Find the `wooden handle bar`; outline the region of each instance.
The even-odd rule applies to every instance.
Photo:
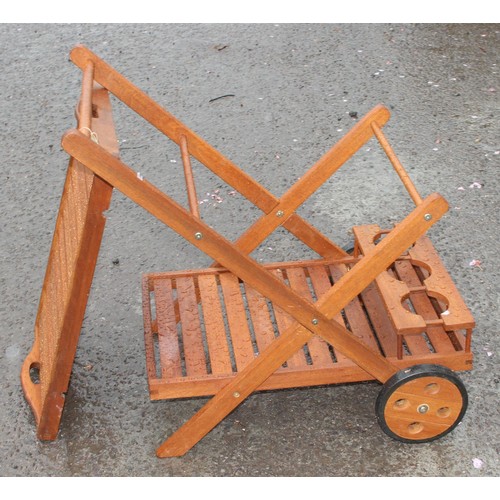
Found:
[[[394,168],[412,199],[417,206],[422,203],[422,199],[406,171],[397,157],[378,124],[374,122],[371,125],[374,133],[389,159]]]
[[[79,106],[79,114],[78,127],[85,136],[89,137],[91,133],[92,119],[92,100],[93,94],[94,72],[94,63],[90,60],[86,65],[83,71],[82,88]]]

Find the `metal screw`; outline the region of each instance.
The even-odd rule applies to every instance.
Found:
[[[422,414],[424,414],[429,410],[429,406],[426,404],[421,404],[417,409],[418,412]]]
[[[317,325],[319,323],[318,319],[314,318],[313,317],[312,322],[313,325]]]
[[[238,392],[234,392],[233,395],[233,397],[238,398],[240,397],[240,393]]]
[[[201,240],[203,236],[201,232],[197,232],[196,234],[195,232],[195,236],[194,234],[196,240]]]
[[[276,212],[276,216],[278,217],[282,217],[284,216],[284,212],[283,210],[279,210]]]
[[[427,222],[428,221],[432,220],[432,215],[428,213],[424,215],[424,218]]]

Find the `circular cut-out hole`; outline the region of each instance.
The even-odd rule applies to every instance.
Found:
[[[408,431],[409,433],[414,435],[419,433],[423,431],[424,427],[422,423],[418,422],[412,422],[408,427]]]
[[[378,244],[381,242],[383,238],[385,238],[388,233],[388,231],[384,231],[375,235],[373,242],[376,246]]]
[[[39,384],[40,382],[40,368],[38,364],[39,363],[35,363],[30,366],[29,373],[31,381],[34,384]]]
[[[437,410],[437,415],[440,417],[444,418],[449,417],[449,416],[451,413],[451,409],[448,407],[442,407]]]
[[[410,404],[408,400],[406,399],[399,399],[395,401],[394,406],[395,409],[400,410],[406,409],[409,405]]]
[[[424,388],[424,392],[427,394],[432,395],[436,394],[439,392],[440,388],[439,384],[435,383],[430,383]]]

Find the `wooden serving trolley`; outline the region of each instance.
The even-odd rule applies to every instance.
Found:
[[[185,398],[212,395],[208,402],[157,449],[158,457],[182,456],[254,391],[376,380],[383,384],[376,405],[376,416],[384,432],[398,440],[412,443],[432,441],[448,433],[461,421],[467,406],[467,391],[455,372],[472,368],[471,338],[474,320],[425,232],[449,209],[446,201],[437,193],[422,199],[381,131],[390,116],[385,106],[376,106],[279,199],[272,194],[84,46],[74,47],[70,59],[84,72],[77,127],[64,134],[62,144],[70,160],[36,320],[34,345],[23,366],[21,376],[24,393],[34,412],[40,440],[56,439],[76,349],[105,223],[103,213],[109,206],[114,187],[215,260],[208,268],[145,275],[143,279],[143,305],[147,372],[151,399]],[[354,249],[344,251],[295,212],[304,202],[374,135],[378,140],[417,207],[389,231],[374,225],[354,226]],[[190,210],[183,208],[120,160],[111,114],[110,92],[180,146]],[[194,157],[259,208],[264,213],[235,243],[227,240],[200,219],[190,157]],[[319,255],[315,260],[260,264],[248,256],[279,226],[287,229]]]

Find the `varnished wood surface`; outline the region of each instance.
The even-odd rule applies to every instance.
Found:
[[[447,351],[451,353],[465,349],[470,352],[470,335],[475,322],[428,237],[424,235],[406,252],[406,260],[396,262],[392,268],[382,273],[374,280],[381,295],[373,299],[383,303],[387,318],[377,313],[375,321],[391,322],[385,326],[386,331],[397,334],[396,347],[398,359],[402,359],[406,350],[414,354],[425,354],[429,346],[436,351],[443,353]],[[362,252],[374,247],[383,232],[378,225],[367,225],[353,228],[358,249]],[[388,352],[392,352],[393,344],[388,347]]]
[[[418,241],[408,252],[411,259],[416,265],[420,265],[427,267],[431,270],[430,275],[423,281],[426,287],[429,295],[445,302],[447,306],[446,310],[446,314],[441,314],[441,317],[447,330],[466,328],[464,329],[474,328],[475,324],[474,319],[442,261],[432,244],[429,238],[425,236]]]

